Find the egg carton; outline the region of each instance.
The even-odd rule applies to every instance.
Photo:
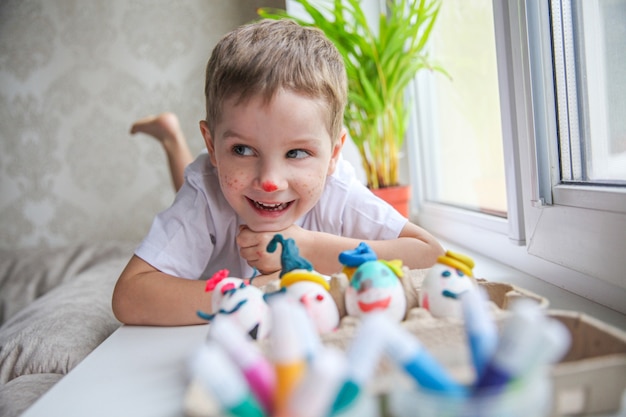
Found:
[[[461,382],[469,382],[473,377],[470,354],[462,319],[451,317],[441,318],[433,317],[429,311],[420,307],[418,302],[421,285],[428,270],[407,270],[403,279],[407,308],[406,315],[401,325],[418,337],[423,346]],[[477,279],[478,285],[484,289],[488,296],[492,315],[498,326],[508,314],[508,309],[515,300],[523,298],[534,301],[543,309],[549,309],[549,300],[525,289],[509,284]],[[361,320],[347,315],[341,300],[347,283],[340,273],[331,278],[331,292],[340,310],[341,320],[340,326],[336,331],[321,336],[323,343],[345,350],[349,347]],[[373,392],[383,392],[388,388],[385,381],[391,380],[385,376],[395,367],[383,358],[377,377],[372,385]]]
[[[510,284],[477,279],[478,285],[485,289],[488,295],[494,319],[499,326],[508,314],[508,309],[515,300],[522,298],[533,300],[551,316],[564,324],[571,334],[571,345],[567,354],[549,370],[553,394],[551,417],[615,413],[620,410],[626,389],[626,332],[585,314],[576,311],[550,310],[548,299],[523,288]],[[426,270],[411,270],[406,274],[404,283],[408,309],[402,325],[418,337],[420,341],[450,372],[459,382],[470,382],[474,376],[464,328],[461,320],[452,318],[436,318],[418,305],[419,293]],[[393,365],[383,360],[370,390],[376,395],[398,388],[405,380],[399,377]],[[340,327],[336,332],[323,336],[324,342],[344,349],[349,346],[359,322],[354,317],[343,316]],[[335,282],[336,288],[344,285]]]
[[[569,351],[562,360],[553,367],[551,373],[554,393],[553,416],[598,414],[603,413],[615,413],[619,411],[626,388],[626,332],[605,323],[588,315],[573,311],[548,310],[548,314],[562,322],[570,332],[572,339]]]
[[[492,315],[499,326],[509,313],[508,309],[515,300],[522,298],[533,300],[550,316],[562,322],[570,332],[572,341],[569,351],[562,360],[550,368],[550,378],[553,402],[550,417],[604,413],[614,413],[619,411],[623,394],[626,387],[626,333],[583,313],[549,309],[549,300],[528,290],[510,284],[477,279],[478,285],[484,288],[489,298]],[[416,335],[424,346],[459,382],[470,383],[474,377],[470,355],[462,320],[455,318],[436,318],[419,306],[419,291],[427,270],[407,270],[403,279],[407,304],[406,316],[401,324],[412,333]],[[321,336],[323,343],[345,350],[349,347],[361,320],[347,315],[343,298],[348,281],[341,273],[331,277],[331,294],[336,302],[342,317],[340,325],[336,331]],[[368,390],[373,398],[384,398],[386,393],[404,388],[410,389],[412,381],[407,378],[389,361],[383,358]],[[209,417],[220,415],[196,383],[192,381],[187,390],[185,398],[185,412],[190,417]],[[260,341],[261,348],[267,348],[266,343]]]

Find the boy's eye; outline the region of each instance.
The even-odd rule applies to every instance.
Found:
[[[295,149],[287,152],[286,156],[287,158],[296,159],[306,158],[306,157],[310,156],[310,153],[304,150],[300,149]]]
[[[232,148],[232,152],[237,155],[242,156],[252,156],[253,152],[251,148],[247,146],[241,145],[234,145]]]

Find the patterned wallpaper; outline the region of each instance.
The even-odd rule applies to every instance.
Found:
[[[256,17],[256,9],[261,6],[284,7],[284,1],[270,0],[131,0],[0,0],[0,248],[58,246],[77,241],[114,240],[138,241],[144,236],[154,215],[171,203],[174,195],[164,155],[159,144],[147,136],[132,136],[128,133],[131,123],[139,117],[168,110],[176,112],[194,153],[202,150],[203,142],[198,132],[198,122],[203,116],[203,71],[212,47],[225,32]]]

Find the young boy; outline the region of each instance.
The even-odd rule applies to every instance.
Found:
[[[367,242],[381,259],[400,259],[411,268],[431,267],[444,252],[438,242],[426,231],[411,223],[358,182],[351,167],[340,156],[346,133],[342,126],[347,80],[342,59],[335,47],[319,30],[302,27],[293,22],[267,20],[244,26],[226,35],[216,46],[207,65],[205,89],[207,116],[199,125],[209,154],[202,154],[185,170],[185,180],[172,206],[157,216],[149,232],[120,276],[113,294],[113,311],[119,320],[128,324],[157,325],[184,325],[204,322],[195,315],[197,310],[210,311],[210,296],[204,292],[204,278],[221,269],[228,269],[231,276],[252,277],[254,267],[263,275],[252,280],[255,285],[262,285],[279,276],[280,255],[266,252],[266,246],[277,232],[294,239],[303,257],[308,259],[320,273],[330,274],[340,271],[339,252],[357,247],[361,241]]]

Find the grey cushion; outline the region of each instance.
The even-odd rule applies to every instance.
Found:
[[[130,244],[112,243],[80,244],[58,248],[16,249],[0,249],[0,325],[36,299],[65,282],[72,281],[82,272],[105,260],[122,256],[129,259],[133,248]]]
[[[31,254],[20,251],[11,254],[5,250],[0,259],[0,271],[5,273],[0,279],[3,308],[9,318],[0,326],[0,384],[15,384],[24,375],[51,374],[63,375],[68,372],[115,330],[121,325],[115,318],[111,309],[111,296],[116,281],[132,254],[132,245],[112,244],[78,245],[70,248],[36,251]],[[37,378],[28,379],[32,392],[22,394],[28,399],[47,387],[35,388]],[[47,384],[51,378],[42,378]]]
[[[6,384],[0,386],[0,416],[7,417],[17,417],[31,405],[57,382],[64,376],[60,374],[36,374],[32,375],[24,375],[14,379]]]

